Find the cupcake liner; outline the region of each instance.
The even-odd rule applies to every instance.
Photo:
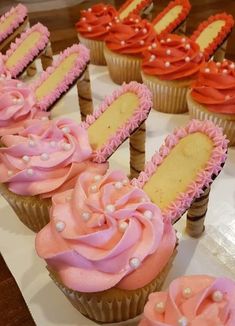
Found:
[[[49,221],[49,210],[51,206],[51,199],[42,199],[37,196],[21,196],[14,193],[8,190],[7,186],[4,184],[0,184],[0,192],[7,201],[23,224],[31,230],[35,232],[39,232]]]
[[[148,76],[142,73],[143,82],[151,91],[153,95],[153,108],[158,111],[166,113],[170,113],[174,114],[183,113],[188,111],[187,106],[186,96],[191,80],[179,81],[169,81],[161,80],[157,78],[152,76]]]
[[[124,290],[116,288],[112,288],[106,291],[91,293],[83,293],[71,290],[61,283],[58,276],[49,266],[47,267],[50,273],[50,276],[55,283],[78,311],[88,318],[97,322],[106,323],[119,322],[134,318],[143,312],[146,301],[147,302],[149,294],[155,291],[159,291],[161,288],[172,265],[175,256],[177,252],[176,247],[168,263],[156,278],[151,282],[142,288],[134,290]]]
[[[81,44],[85,45],[90,51],[90,63],[96,65],[106,65],[106,61],[104,55],[104,44],[106,44],[102,41],[85,38],[79,34],[78,33],[78,37],[79,39]]]
[[[130,56],[118,54],[111,51],[105,46],[104,49],[104,54],[107,64],[110,76],[113,81],[121,86],[124,82],[128,83],[132,81],[142,82],[141,71],[140,73],[141,67],[141,62],[142,62],[141,58],[138,58]]]
[[[229,141],[229,146],[231,146],[235,145],[235,119],[233,120],[226,119],[226,116],[221,114],[216,114],[207,110],[205,106],[203,106],[192,99],[190,92],[188,92],[187,97],[187,102],[189,110],[190,117],[196,119],[203,121],[206,120],[210,120],[217,125],[222,128],[225,135],[226,135],[230,142]],[[229,114],[228,117],[229,119]]]

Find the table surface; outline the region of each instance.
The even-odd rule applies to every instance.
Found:
[[[48,326],[57,325],[69,326],[73,325],[88,326],[96,325],[95,323],[87,319],[77,312],[52,282],[45,268],[45,262],[37,257],[34,248],[35,234],[26,228],[17,218],[12,210],[3,198],[0,198],[0,250],[21,291],[37,326]],[[235,149],[229,149],[228,158],[223,171],[213,184],[210,199],[209,208],[206,221],[206,231],[200,239],[189,238],[184,232],[185,218],[183,217],[176,225],[180,241],[177,255],[171,270],[164,285],[165,288],[172,279],[180,275],[201,273],[219,276],[223,275],[235,279],[235,190],[234,186],[235,168]],[[146,143],[147,159],[151,158],[155,150],[159,148],[163,140],[175,127],[183,125],[189,120],[188,114],[174,115],[152,111],[147,121],[147,139]],[[91,79],[95,106],[99,104],[103,98],[117,88],[117,85],[113,84],[108,75],[106,67],[100,67],[90,66]],[[77,99],[76,88],[73,88],[57,105],[52,113],[53,118],[63,115],[68,116],[80,121]],[[110,169],[120,168],[129,173],[129,158],[128,141],[126,141],[110,159]],[[137,321],[124,323],[123,325],[136,325]]]

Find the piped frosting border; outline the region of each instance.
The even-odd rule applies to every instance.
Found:
[[[0,42],[3,42],[8,37],[24,22],[27,17],[28,12],[27,8],[23,5],[22,4],[18,4],[16,7],[12,7],[10,10],[0,17],[0,24],[4,22],[7,18],[15,13],[17,13],[16,19],[10,24],[6,30],[1,32],[0,35]]]
[[[10,56],[14,53],[24,40],[32,33],[36,31],[40,33],[41,37],[34,48],[30,49],[26,55],[11,68],[7,70],[9,70],[13,78],[17,78],[24,70],[46,47],[49,41],[49,38],[50,34],[47,28],[43,25],[39,23],[38,23],[26,31],[27,32],[22,33],[20,37],[16,39],[14,43],[11,43],[11,45],[9,49],[6,53],[4,57],[4,62],[6,62]]]
[[[72,70],[71,70],[65,75],[63,80],[59,84],[50,94],[41,99],[42,100],[37,101],[37,105],[41,110],[45,111],[49,109],[74,83],[82,74],[86,68],[90,60],[89,51],[84,45],[80,44],[74,44],[72,47],[65,49],[53,63],[53,65],[49,67],[44,71],[42,73],[40,77],[33,83],[32,87],[35,93],[38,87],[50,76],[67,57],[74,53],[79,53],[79,57],[76,59]]]
[[[234,20],[232,16],[224,12],[225,13],[221,13],[214,15],[210,16],[207,20],[200,23],[198,27],[193,33],[191,36],[191,40],[196,41],[196,40],[202,32],[205,29],[212,23],[217,20],[223,20],[227,23],[223,26],[221,30],[218,34],[216,38],[210,43],[204,51],[205,59],[208,60],[212,56],[219,46],[223,43],[230,32],[231,32],[234,25]]]
[[[126,18],[133,14],[136,15],[140,14],[142,10],[143,10],[147,7],[152,3],[152,0],[144,0],[136,6],[135,9],[131,11],[127,17],[124,18]],[[120,13],[125,10],[133,1],[134,0],[128,0],[119,8],[118,13],[118,14],[122,14]]]
[[[177,129],[165,139],[165,143],[161,147],[159,151],[155,153],[150,161],[146,165],[144,171],[140,173],[138,179],[133,179],[131,183],[136,186],[142,188],[152,175],[156,172],[158,167],[162,164],[163,160],[167,157],[171,150],[178,144],[181,139],[190,134],[197,132],[202,132],[210,138],[214,146],[211,156],[204,170],[199,173],[196,178],[188,187],[187,191],[180,193],[175,201],[162,211],[163,216],[165,219],[169,219],[173,222],[177,219],[190,207],[193,200],[200,197],[203,193],[206,187],[208,187],[213,181],[213,177],[217,176],[221,170],[224,163],[227,157],[227,147],[228,141],[224,135],[222,129],[218,127],[208,120],[204,121],[192,120],[184,127]]]
[[[157,16],[152,22],[153,25],[155,25],[171,10],[175,7],[180,5],[182,6],[182,10],[181,12],[176,19],[169,24],[168,25],[166,29],[161,32],[158,36],[162,36],[162,35],[167,33],[171,33],[185,20],[189,13],[191,9],[191,5],[189,1],[187,0],[174,0],[176,1],[171,1],[166,8],[162,11]]]
[[[133,92],[138,96],[139,100],[139,105],[136,109],[132,117],[125,122],[123,126],[117,129],[116,133],[109,138],[106,143],[99,149],[93,152],[93,161],[98,163],[102,163],[106,161],[114,152],[146,119],[152,107],[152,95],[148,88],[144,85],[136,82],[131,82],[128,84],[123,84],[121,88],[113,92],[111,96],[106,97],[100,106],[92,115],[88,115],[86,119],[82,124],[87,130],[102,114],[115,100],[123,94],[127,92]]]

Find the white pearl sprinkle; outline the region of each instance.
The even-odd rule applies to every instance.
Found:
[[[205,56],[204,55],[202,52],[199,52],[199,55],[201,58]]]
[[[160,39],[160,43],[163,44],[166,42],[162,39],[161,41]]]
[[[171,42],[171,38],[167,38],[166,42],[167,40],[167,43]]]
[[[130,20],[132,23],[134,19],[132,18],[130,18]]]
[[[187,62],[187,63],[191,61],[190,57],[185,57],[185,62]]]
[[[140,40],[139,44],[140,42],[140,45],[144,45],[145,41],[144,43],[144,40]]]
[[[62,145],[63,149],[63,150],[68,151],[71,149],[71,144],[67,143],[65,143]]]
[[[88,221],[90,219],[91,215],[89,212],[83,212],[81,216],[84,221]]]
[[[121,45],[124,46],[125,45],[125,41],[121,41]]]
[[[223,74],[227,74],[228,72],[228,70],[227,69],[223,69],[222,73],[223,71]]]
[[[188,288],[183,289],[183,295],[185,298],[189,298],[191,296],[192,292],[191,288],[187,287]]]
[[[178,325],[181,326],[187,326],[188,324],[188,319],[184,316],[182,316],[178,321]]]
[[[151,55],[149,61],[150,59],[150,62],[154,61],[156,58],[156,56],[155,55]]]
[[[56,142],[54,141],[50,141],[50,145],[51,147],[55,147],[56,146]]]
[[[216,62],[216,66],[219,67],[221,67],[221,63],[220,62]]]
[[[112,22],[109,22],[109,26],[112,26]]]
[[[83,16],[82,21],[86,21],[86,17],[84,17]]]
[[[124,179],[122,182],[123,185],[125,186],[129,184],[129,180],[128,179]]]
[[[181,41],[183,43],[187,42],[186,41],[186,38],[182,38]]]
[[[97,188],[98,190],[97,185],[91,185],[91,186],[90,188],[91,192],[95,193],[93,192],[97,192]]]
[[[102,176],[100,175],[95,175],[94,177],[94,181],[97,182],[101,180]]]
[[[145,34],[147,33],[147,29],[145,27],[143,30],[144,35]]]
[[[212,295],[212,300],[215,302],[221,302],[223,299],[223,293],[220,291],[215,291]]]
[[[119,23],[121,21],[118,19],[116,19],[116,23]]]
[[[209,68],[205,68],[204,72],[205,70],[205,73],[210,73],[210,69]]]
[[[121,189],[123,186],[122,182],[119,181],[114,184],[116,185],[114,185],[117,190]]]
[[[136,18],[135,23],[139,23],[139,19],[137,19]]]
[[[18,87],[16,88],[19,88],[23,86],[23,84],[24,83],[18,82],[16,86]]]
[[[231,99],[230,95],[226,95],[225,98],[226,101]]]
[[[224,63],[228,61],[227,60],[225,57],[223,60]]]
[[[138,33],[139,31],[139,29],[137,28],[135,28],[135,33]]]
[[[88,12],[91,12],[92,10],[92,8],[88,8]]]
[[[159,302],[155,304],[155,310],[159,313],[164,313],[165,309],[165,304],[163,302]]]
[[[107,7],[104,7],[105,12],[107,9]],[[115,19],[117,18],[116,16]]]
[[[105,211],[108,213],[113,213],[115,210],[115,206],[111,204],[110,204],[105,207]]]
[[[13,171],[9,170],[8,171],[7,173],[9,177],[13,175]]]
[[[167,49],[166,52],[167,55],[171,55],[171,50],[169,49]]]
[[[68,127],[64,127],[63,126],[62,131],[64,134],[68,134],[70,132],[70,128]]]
[[[29,140],[29,146],[31,147],[35,147],[36,145],[35,141],[33,140]]]
[[[92,27],[90,26],[89,25],[87,29],[89,32],[92,31]]]
[[[144,213],[144,217],[150,220],[152,219],[153,215],[153,214],[150,210],[146,210]]]
[[[40,157],[42,159],[40,160],[46,161],[50,158],[49,157],[48,153],[42,153]]]
[[[151,51],[152,50],[152,46],[150,46],[152,45],[148,46],[148,50]]]
[[[229,67],[232,69],[234,69],[235,68],[235,64],[233,63],[231,63]]]
[[[30,176],[32,176],[34,173],[33,169],[29,168],[28,170],[27,168],[27,174]]]
[[[168,61],[165,62],[165,67],[170,67],[170,62]]]
[[[124,221],[120,221],[118,225],[118,228],[120,232],[124,233],[128,227],[128,223]]]
[[[135,257],[134,257],[130,259],[129,263],[131,267],[131,268],[136,269],[140,266],[140,262],[139,258]]]
[[[185,47],[188,51],[191,47],[190,44],[186,44]]]
[[[25,154],[22,158],[23,161],[27,163],[28,162],[30,161],[30,157],[26,155]]]
[[[108,26],[107,25],[106,30],[110,30],[110,26]]]
[[[62,232],[63,231],[65,227],[65,223],[63,221],[59,221],[55,223],[57,224],[55,225],[57,232]]]
[[[153,49],[157,47],[157,44],[155,43],[153,43],[152,46]]]
[[[17,98],[13,98],[12,101],[13,103],[17,103],[18,101],[18,99]]]

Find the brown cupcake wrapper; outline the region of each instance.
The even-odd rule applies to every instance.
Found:
[[[79,34],[78,33],[78,37],[79,39],[81,44],[85,45],[90,51],[90,63],[96,65],[106,65],[106,61],[104,55],[104,41],[94,40],[86,38],[85,38]]]
[[[91,293],[83,293],[69,289],[61,282],[58,275],[48,266],[50,276],[55,283],[78,311],[90,319],[102,323],[106,323],[119,322],[134,318],[142,313],[146,302],[150,293],[161,290],[163,284],[172,265],[174,259],[178,249],[176,247],[168,263],[155,279],[142,288],[134,290],[124,290],[116,288],[112,288],[106,291]]]
[[[193,100],[189,92],[187,95],[187,100],[189,111],[190,117],[193,118],[203,121],[206,120],[210,120],[217,125],[223,129],[224,133],[227,137],[229,140],[229,146],[231,146],[235,145],[235,120],[227,120],[224,118],[209,111],[204,107],[198,103]]]
[[[37,196],[21,196],[14,193],[8,190],[7,186],[4,184],[0,184],[0,192],[7,201],[23,224],[31,230],[35,232],[39,232],[49,221],[49,212],[51,205],[51,199],[42,199]]]
[[[168,81],[170,82],[164,81],[161,82],[159,79],[155,79],[149,78],[144,74],[142,74],[143,83],[149,88],[153,95],[153,108],[158,111],[165,113],[177,114],[184,113],[188,111],[187,106],[186,95],[188,90],[188,86],[177,86],[177,82]]]
[[[142,62],[141,58],[137,58],[130,56],[118,54],[111,51],[105,46],[104,49],[104,54],[107,64],[110,76],[113,81],[121,86],[124,82],[128,83],[132,81],[142,82],[141,71],[140,73],[141,67],[141,62]]]

